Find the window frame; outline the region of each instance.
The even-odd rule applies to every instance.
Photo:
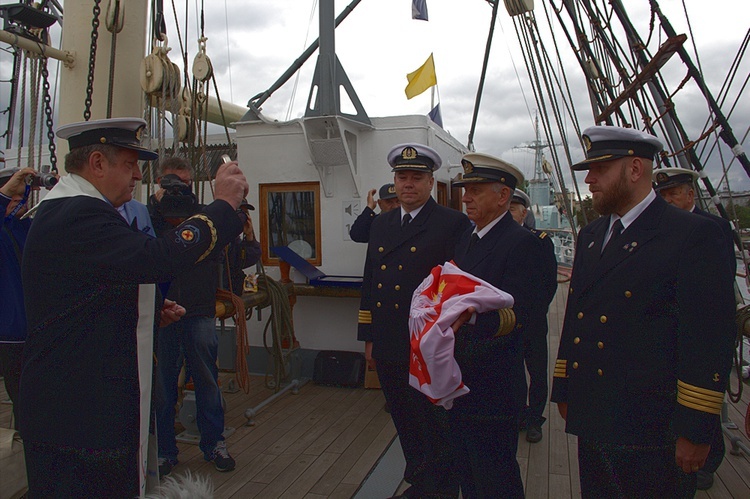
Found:
[[[269,183],[259,184],[259,207],[260,229],[260,240],[262,251],[262,264],[272,266],[278,266],[280,262],[280,257],[272,255],[270,243],[271,239],[270,228],[269,196],[276,193],[294,193],[313,192],[315,241],[314,256],[305,260],[317,266],[322,264],[321,207],[320,182],[311,182]]]

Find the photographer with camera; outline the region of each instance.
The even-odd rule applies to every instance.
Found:
[[[185,306],[186,313],[182,320],[161,329],[157,341],[157,383],[164,391],[157,403],[156,412],[158,442],[159,476],[167,476],[178,462],[178,449],[176,443],[174,426],[179,374],[183,355],[194,383],[197,413],[197,424],[201,435],[200,446],[206,460],[212,462],[218,471],[232,471],[236,463],[228,452],[222,434],[224,430],[224,412],[221,393],[218,383],[218,339],[216,331],[215,310],[216,291],[219,284],[219,265],[223,258],[223,251],[171,281],[167,297]],[[157,236],[169,230],[200,209],[201,205],[192,191],[193,169],[184,158],[170,157],[160,162],[158,182],[161,188],[148,200],[149,211]],[[257,262],[258,251],[255,260],[242,262],[245,267]],[[244,230],[246,235],[249,222],[245,222]]]
[[[27,234],[31,223],[30,219],[19,219],[27,210],[27,201],[31,190],[40,190],[40,174],[31,168],[5,168],[0,170],[0,206],[4,214],[2,233],[0,233],[0,251],[2,255],[0,262],[0,326],[0,374],[4,379],[5,387],[13,406],[14,427],[19,427],[18,408],[18,397],[23,349],[27,334],[21,275],[21,259]]]

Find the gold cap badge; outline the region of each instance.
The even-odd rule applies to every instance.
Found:
[[[407,147],[402,150],[402,151],[401,155],[402,159],[411,160],[416,158],[417,156],[417,152],[415,148],[411,147]]]

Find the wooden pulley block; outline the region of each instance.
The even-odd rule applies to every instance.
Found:
[[[181,74],[179,66],[172,62],[167,60],[166,64],[167,63],[170,69],[170,78],[168,84],[168,94],[170,98],[176,98],[180,95],[181,85]]]
[[[201,81],[205,81],[212,76],[212,66],[209,58],[204,52],[199,52],[195,57],[193,62],[192,71],[193,75],[197,80]]]
[[[175,132],[179,141],[182,142],[186,142],[188,139],[192,121],[186,115],[178,114],[176,121],[176,127]]]
[[[188,86],[182,88],[181,93],[181,106],[180,113],[189,115],[192,103],[192,97],[190,89]]]
[[[152,53],[144,58],[141,62],[140,67],[140,81],[143,91],[148,94],[156,93],[160,91],[163,83],[165,73],[162,59],[154,53]]]
[[[124,0],[109,0],[106,11],[106,26],[109,32],[116,33],[120,33],[124,25],[125,11]],[[117,14],[117,23],[115,27],[115,14]]]

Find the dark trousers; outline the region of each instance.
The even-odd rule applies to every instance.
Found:
[[[24,441],[24,448],[29,489],[28,499],[77,498],[93,499],[98,498],[107,499],[124,498],[131,499],[139,496],[139,486],[137,456],[137,449],[88,449],[58,446],[30,441]]]
[[[675,459],[675,444],[660,445],[623,445],[606,443],[579,437],[578,442],[579,467],[582,499],[598,499],[603,498],[622,499],[639,497],[650,498],[692,498],[696,491],[696,477],[694,473],[685,473],[677,465]]]
[[[466,499],[523,498],[524,493],[520,470],[516,457],[518,442],[518,420],[489,420],[479,421],[461,418],[459,414],[449,411],[449,416],[455,464],[458,472],[462,497]]]
[[[548,356],[547,335],[548,327],[546,315],[530,322],[529,326],[523,335],[523,347],[525,364],[529,375],[528,398],[528,403],[522,415],[521,427],[540,426],[547,420],[542,415],[546,405],[548,394]]]
[[[458,497],[458,485],[453,472],[451,455],[448,436],[448,420],[446,412],[443,408],[432,404],[422,393],[410,386],[408,381],[409,371],[408,363],[377,360],[378,376],[383,393],[390,406],[390,413],[398,434],[406,462],[404,479],[412,485],[405,493],[409,497],[434,497],[439,496]]]
[[[22,365],[22,358],[24,343],[0,343],[0,374],[4,379],[5,388],[13,405],[13,413],[15,429],[19,429],[18,404],[18,398],[20,377]]]

